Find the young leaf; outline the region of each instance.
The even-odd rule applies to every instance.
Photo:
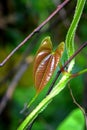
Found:
[[[42,42],[42,43],[38,51],[37,52],[34,63],[34,78],[35,86],[37,90],[37,92],[40,92],[44,87],[47,83],[51,77],[59,62],[61,57],[64,50],[64,44],[63,42],[59,44],[59,45],[55,51],[53,51],[52,43],[51,42],[50,37],[46,37]]]

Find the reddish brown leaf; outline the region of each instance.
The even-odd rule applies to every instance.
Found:
[[[42,42],[42,43],[39,49],[38,50],[38,51],[35,58],[34,65],[34,78],[35,86],[38,92],[40,92],[44,87],[47,83],[51,77],[58,64],[64,50],[64,44],[63,42],[59,44],[59,45],[55,51],[52,51],[53,47],[52,49],[52,44],[50,38],[51,37],[46,37]]]

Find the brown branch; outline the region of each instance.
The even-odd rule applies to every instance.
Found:
[[[78,49],[70,58],[64,65],[61,69],[61,70],[65,68],[71,61],[73,59],[78,55],[76,54],[79,54],[81,50],[87,46],[87,42],[86,42],[82,44]]]
[[[76,104],[76,105],[83,113],[85,116],[85,112],[83,108],[82,109],[82,105],[81,107],[80,105],[76,100],[73,94],[72,90],[70,86],[70,84],[68,84],[68,86],[70,93],[71,96],[74,104]]]
[[[71,60],[75,58],[76,55],[77,57],[77,53],[78,55],[80,51],[87,46],[87,42],[86,42],[81,45],[83,46],[80,46],[78,50],[68,59],[70,60],[67,60],[63,67],[57,72],[56,76],[53,81],[46,95],[50,95],[49,94],[54,86],[56,81],[61,73],[63,71],[61,70],[65,70],[64,69],[71,61]],[[74,96],[72,95],[74,103],[81,109],[83,113],[85,112],[84,111],[80,105],[78,104],[74,98]],[[36,119],[30,124],[30,125],[28,129],[31,130],[34,123]],[[87,120],[86,115],[84,115],[86,120],[87,123]],[[72,93],[71,92],[71,94],[72,94]]]
[[[19,44],[7,57],[0,63],[0,67],[2,67],[10,58],[10,56],[11,58],[13,54],[21,47],[34,35],[41,30],[42,27],[46,24],[59,12],[70,0],[66,0],[61,4],[60,4],[52,14],[44,21],[35,29],[32,31],[34,32],[32,32]]]
[[[51,91],[54,86],[56,81],[60,75],[63,70],[64,72],[64,68],[67,67],[67,66],[72,60],[73,59],[78,55],[76,54],[79,54],[81,50],[87,46],[87,42],[86,42],[82,44],[78,49],[69,59],[70,60],[67,60],[65,64],[63,64],[65,65],[61,67],[61,68],[57,73],[48,91],[47,94],[48,95]],[[79,76],[77,74],[76,72],[76,76]]]
[[[31,45],[27,47],[27,48],[23,53],[22,59],[21,59],[20,63],[19,63],[13,68],[9,71],[7,75],[6,75],[1,79],[0,80],[0,84],[1,86],[7,82],[9,78],[12,78],[14,74],[15,75],[17,72],[18,71],[19,71],[21,67],[25,62],[26,57],[30,56],[28,55],[34,50],[32,50],[34,47],[34,43],[38,43],[37,42],[41,35],[41,32],[39,33],[35,36],[31,42]],[[20,78],[21,78],[21,77],[20,76]]]
[[[70,86],[70,84],[68,84],[68,86],[70,93],[71,96],[74,104],[81,110],[84,116],[85,122],[85,130],[87,130],[87,114],[84,109],[76,100],[73,94],[72,90]]]

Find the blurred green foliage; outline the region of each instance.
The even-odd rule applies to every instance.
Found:
[[[56,7],[59,3],[57,0],[23,0],[1,0],[0,3],[0,61],[2,61],[11,51],[13,49],[30,33],[32,32],[34,28],[38,26],[41,22],[47,18]],[[73,17],[75,5],[75,0],[71,2],[64,8],[65,13],[61,12],[56,15],[42,30],[42,33],[39,33],[39,36],[35,36],[31,39],[21,48],[12,57],[6,64],[4,67],[0,68],[0,100],[1,100],[6,91],[10,84],[13,78],[16,73],[16,71],[12,74],[9,77],[8,75],[13,69],[19,65],[23,57],[24,53],[26,53],[27,47],[31,48],[27,57],[31,55],[35,56],[34,55],[42,40],[44,36],[50,35],[54,44],[53,46],[56,47],[58,43],[65,40],[66,34]],[[0,117],[0,129],[3,130],[15,130],[25,116],[25,112],[24,114],[20,114],[20,112],[23,108],[25,103],[29,102],[32,98],[34,96],[35,92],[32,73],[33,73],[33,64],[32,62],[24,73],[17,85],[12,97],[12,99],[8,102],[6,107]],[[67,86],[53,101],[47,108],[38,118],[35,123],[32,129],[33,130],[55,130],[61,126],[61,130],[66,126],[65,121],[71,124],[70,120],[72,120],[69,118],[65,119],[69,114],[71,111],[71,118],[73,118],[73,111],[76,107],[77,106],[73,104],[73,102]],[[73,91],[74,95],[78,102],[78,103],[82,104],[84,99],[84,88],[87,86],[85,80],[87,76],[86,74],[73,79],[70,83],[70,85]],[[75,48],[78,48],[81,44],[87,40],[87,2],[81,19],[77,30],[75,42]],[[87,59],[87,49],[85,48],[76,58],[76,65],[74,69],[73,68],[73,73],[74,73],[81,70],[81,69],[86,68],[87,64],[86,57]],[[79,114],[79,120],[83,119],[82,114],[80,117],[79,111],[76,110],[76,118],[77,120]],[[81,125],[78,121],[78,123],[74,129],[80,130],[81,126]],[[7,79],[5,79],[3,83],[1,82],[7,75]],[[66,24],[65,21],[69,21]],[[84,124],[83,122],[82,129],[83,130],[83,126]],[[67,129],[72,130],[69,127]]]
[[[63,122],[58,128],[57,130],[68,130],[66,129],[71,130],[75,129],[78,130],[83,130],[84,128],[84,117],[82,112],[78,109],[77,109],[73,111],[72,112]]]

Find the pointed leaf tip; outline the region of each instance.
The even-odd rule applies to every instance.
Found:
[[[37,90],[37,92],[40,92],[44,87],[50,79],[52,75],[58,64],[64,50],[64,44],[63,42],[59,44],[59,45],[56,50],[52,53],[53,49],[52,44],[50,37],[46,37],[42,42],[37,52],[34,62],[34,78],[35,86]]]
[[[50,37],[46,37],[46,39],[45,37],[41,44],[37,52],[38,53],[43,50],[47,50],[51,51],[52,49],[52,43]]]

